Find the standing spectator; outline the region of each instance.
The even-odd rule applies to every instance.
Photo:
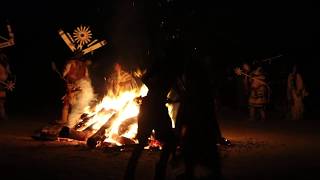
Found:
[[[298,120],[303,119],[304,107],[303,98],[308,95],[307,94],[301,74],[299,73],[297,69],[297,65],[294,65],[292,71],[288,76],[288,80],[287,93],[289,109],[289,117],[293,120]]]
[[[6,99],[8,90],[11,91],[14,87],[14,83],[11,81],[7,81],[11,73],[10,68],[7,57],[4,53],[0,52],[0,120],[4,120],[8,118],[7,117],[5,106]]]
[[[253,73],[252,76],[250,94],[249,98],[249,102],[250,120],[255,120],[260,119],[261,121],[265,121],[266,119],[266,107],[269,102],[270,96],[270,89],[266,81],[266,77],[262,71],[262,67],[258,67]]]

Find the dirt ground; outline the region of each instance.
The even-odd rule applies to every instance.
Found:
[[[222,164],[222,173],[224,179],[320,179],[319,170],[320,154],[320,121],[314,120],[307,120],[295,122],[291,121],[272,119],[267,122],[250,122],[234,118],[230,116],[223,119],[220,118],[220,123],[224,136],[233,141],[233,146],[229,147],[220,147]],[[37,141],[31,138],[34,131],[42,127],[49,122],[44,117],[19,117],[0,122],[0,179],[12,179],[16,178],[33,179],[90,179],[121,180],[129,157],[132,150],[115,151],[98,149],[90,149],[82,142],[65,139],[61,139],[58,141]],[[159,155],[159,152],[146,150],[141,159],[137,171],[137,179],[142,180],[151,180],[153,176],[154,165]],[[169,165],[168,171],[169,177],[178,170]],[[209,142],[203,141],[204,145]]]

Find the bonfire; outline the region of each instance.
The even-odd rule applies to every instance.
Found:
[[[130,88],[118,89],[117,93],[109,86],[105,95],[100,102],[92,106],[88,106],[83,109],[83,112],[73,127],[69,127],[59,124],[51,124],[48,126],[43,128],[39,131],[33,137],[37,139],[54,140],[58,140],[62,138],[67,138],[81,141],[85,141],[88,146],[93,148],[103,146],[110,147],[132,145],[139,143],[135,138],[138,126],[137,119],[142,98],[148,94],[148,88],[142,83],[138,83]],[[151,134],[149,146],[145,148],[157,148],[161,149],[161,143],[155,139]],[[175,110],[177,106],[170,104],[165,104],[168,108],[168,112],[171,118],[174,119]],[[174,125],[174,120],[173,121],[173,127]]]

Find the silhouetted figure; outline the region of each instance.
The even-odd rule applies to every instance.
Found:
[[[11,81],[7,81],[11,73],[10,68],[8,61],[8,59],[6,55],[0,51],[0,120],[4,120],[7,119],[6,109],[5,106],[7,95],[7,91],[12,91],[12,90],[14,87],[14,83]]]
[[[261,121],[265,121],[266,119],[266,107],[269,102],[270,96],[270,90],[268,85],[267,82],[265,74],[262,71],[262,67],[258,67],[252,74],[250,91],[249,102],[250,120],[256,120],[260,119]]]
[[[175,150],[175,141],[171,131],[165,130],[172,126],[163,101],[172,86],[176,83],[176,77],[182,74],[178,71],[185,65],[184,61],[191,58],[192,54],[197,53],[201,46],[208,47],[212,45],[212,34],[208,25],[210,21],[207,15],[211,10],[208,3],[199,3],[184,1],[145,0],[143,4],[147,25],[148,38],[150,38],[150,51],[157,59],[166,60],[169,67],[173,62],[179,62],[175,69],[176,73],[172,70],[165,70],[169,68],[164,66],[165,62],[159,62],[151,76],[149,83],[145,82],[149,90],[148,94],[141,107],[138,123],[142,123],[138,130],[138,137],[145,141],[150,134],[151,126],[157,122],[163,122],[156,128],[165,127],[159,137],[163,140],[167,141],[168,146],[163,151],[159,162],[163,162],[161,168],[157,167],[156,175],[163,174],[156,178],[163,179],[165,170],[166,162],[171,152]],[[185,82],[186,91],[180,106],[183,115],[179,115],[176,128],[177,130],[181,130],[183,135],[181,144],[186,165],[187,171],[186,177],[190,179],[196,179],[201,172],[206,172],[205,179],[212,179],[220,176],[219,171],[219,158],[217,149],[218,139],[221,139],[221,133],[214,112],[214,101],[213,97],[214,91],[210,82],[211,64],[203,58],[195,58],[189,63],[185,72],[186,81]],[[130,162],[136,161],[137,154],[131,158]],[[143,129],[147,129],[146,134],[140,133]],[[204,146],[203,139],[208,142]],[[137,7],[139,1],[135,1]],[[140,151],[144,148],[141,146]]]
[[[303,80],[301,74],[298,72],[297,67],[298,66],[294,65],[292,71],[288,76],[287,93],[289,109],[289,117],[293,120],[299,120],[303,119],[304,109],[304,105],[303,100],[306,95],[307,97],[307,92],[306,92]]]
[[[148,145],[148,140],[154,128],[155,134],[156,139],[162,143],[162,149],[159,161],[156,165],[155,175],[154,179],[165,179],[166,175],[166,169],[168,160],[170,156],[175,150],[175,139],[173,130],[171,120],[169,116],[167,108],[165,104],[167,101],[167,95],[173,85],[175,81],[175,77],[172,72],[170,65],[167,65],[163,62],[159,62],[150,69],[148,69],[146,74],[142,78],[143,83],[147,86],[149,90],[147,95],[143,98],[138,117],[138,127],[137,138],[139,143],[133,152],[128,164],[125,175],[125,179],[134,179],[137,162],[144,148],[144,147]]]
[[[239,110],[242,112],[244,111],[247,112],[248,102],[248,100],[250,92],[250,79],[248,76],[244,75],[237,77],[237,101]],[[245,63],[244,63],[241,68],[243,73],[249,75],[251,70],[249,64]]]
[[[220,179],[220,160],[217,145],[222,138],[219,126],[216,117],[214,108],[214,96],[213,98],[214,88],[210,58],[197,58],[190,61],[187,66],[185,74],[185,89],[186,89],[183,100],[180,107],[180,110],[177,121],[177,128],[181,130],[181,144],[182,154],[185,165],[185,173],[183,179],[193,180],[198,179]]]

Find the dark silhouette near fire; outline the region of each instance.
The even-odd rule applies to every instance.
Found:
[[[160,156],[160,159],[156,166],[155,179],[165,179],[167,163],[171,155],[175,156],[177,141],[181,142],[181,146],[186,168],[186,178],[195,179],[198,175],[198,169],[206,173],[205,178],[219,177],[219,157],[217,151],[217,145],[222,137],[214,112],[214,102],[213,98],[214,90],[212,86],[214,82],[211,82],[212,74],[212,65],[209,58],[204,58],[208,51],[210,44],[206,37],[200,36],[198,40],[192,36],[201,34],[201,29],[194,29],[193,25],[196,25],[198,20],[202,19],[204,14],[197,11],[197,17],[189,13],[188,9],[198,10],[198,7],[194,7],[181,1],[147,1],[141,5],[138,0],[135,6],[144,14],[146,27],[148,33],[147,36],[149,40],[148,59],[153,61],[152,65],[147,71],[142,80],[149,89],[147,96],[143,99],[138,118],[138,132],[137,136],[139,144],[133,153],[129,161],[125,175],[125,179],[134,179],[134,174],[137,162],[143,150],[147,144],[153,128],[155,130],[156,136],[163,144],[163,149]],[[182,77],[184,73],[186,91],[177,90],[181,93],[181,109],[178,122],[178,126],[175,134],[171,126],[171,121],[165,104],[167,101],[167,96],[171,88],[177,87],[177,79]],[[202,139],[209,139],[209,143],[205,147],[200,143]],[[186,20],[192,16],[189,22]]]
[[[211,58],[209,57],[197,57],[192,59],[187,63],[184,75],[184,86],[185,90],[182,97],[182,100],[179,111],[176,124],[176,128],[180,135],[179,143],[180,145],[181,151],[185,166],[185,172],[181,178],[184,179],[220,179],[220,161],[217,144],[221,143],[222,137],[215,113],[214,94],[214,83],[211,78],[212,69]],[[203,139],[207,142],[204,146]]]
[[[174,152],[175,148],[175,139],[171,121],[167,108],[165,105],[167,101],[167,95],[169,92],[175,81],[175,75],[176,69],[172,69],[169,65],[165,65],[164,63],[157,63],[152,66],[142,78],[143,83],[147,86],[149,90],[147,96],[143,98],[138,117],[138,127],[137,138],[139,143],[133,152],[128,164],[127,171],[126,169],[125,179],[134,179],[134,174],[136,167],[137,162],[144,148],[144,147],[148,145],[148,139],[151,134],[153,129],[155,130],[156,138],[163,144],[163,148],[161,153],[160,158],[156,166],[155,176],[154,179],[165,179],[166,175],[166,168],[170,155]]]

